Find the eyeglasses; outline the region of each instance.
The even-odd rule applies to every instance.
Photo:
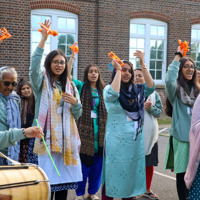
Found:
[[[8,87],[9,85],[10,87],[10,83],[13,87],[17,86],[17,82],[15,82],[3,81],[4,86]]]
[[[60,62],[57,60],[52,60],[52,63],[57,65],[61,64],[59,65],[65,65],[65,61],[60,61]]]
[[[190,68],[194,69],[198,68],[195,66],[184,65],[186,66],[182,66],[186,69],[189,70]]]

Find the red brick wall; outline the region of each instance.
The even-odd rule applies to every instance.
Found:
[[[9,39],[4,41],[0,46],[0,66],[7,65],[15,67],[19,73],[20,76],[27,76],[30,63],[30,19],[31,9],[42,8],[50,8],[61,9],[78,14],[78,24],[79,28],[78,37],[78,42],[80,49],[78,64],[79,69],[78,71],[79,79],[82,79],[85,66],[91,63],[97,63],[102,72],[104,81],[108,84],[112,72],[108,72],[108,64],[112,60],[106,55],[111,51],[115,52],[120,58],[127,59],[129,58],[129,33],[130,19],[140,17],[151,18],[164,21],[168,23],[167,59],[167,65],[169,65],[173,58],[177,47],[177,41],[178,39],[190,41],[191,35],[191,24],[200,23],[200,14],[199,9],[200,5],[200,1],[196,0],[179,1],[147,0],[134,1],[132,0],[62,0],[39,0],[0,0],[0,27],[6,27],[13,36]]]

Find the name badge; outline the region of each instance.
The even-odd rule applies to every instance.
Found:
[[[191,115],[192,113],[192,109],[189,107],[187,107],[187,114]]]
[[[63,111],[63,107],[58,107],[57,110],[57,114],[61,114]]]
[[[94,111],[91,111],[91,118],[95,118],[96,120],[97,116],[97,112],[96,114]]]

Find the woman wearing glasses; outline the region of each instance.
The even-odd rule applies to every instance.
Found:
[[[3,131],[8,130],[11,128],[21,128],[20,109],[20,97],[13,91],[15,87],[17,84],[17,73],[14,68],[6,67],[1,67],[0,70],[0,103],[1,107],[0,112],[0,131]],[[15,146],[4,149],[1,150],[1,152],[7,155],[11,158],[17,161],[18,161],[20,147],[20,143],[18,142]],[[3,158],[0,158],[0,165],[7,165],[7,160]]]
[[[75,120],[81,116],[82,108],[78,92],[75,86],[67,77],[67,60],[65,54],[59,50],[52,51],[47,55],[44,63],[45,71],[42,71],[41,62],[46,41],[48,37],[47,33],[43,28],[42,33],[42,38],[32,57],[32,61],[29,74],[36,101],[35,108],[35,118],[38,119],[40,125],[44,131],[46,143],[61,176],[57,174],[49,156],[43,143],[41,143],[39,139],[35,139],[34,149],[33,150],[38,156],[38,164],[46,173],[50,181],[52,194],[51,198],[52,200],[55,193],[55,200],[66,200],[68,189],[76,189],[77,185],[76,182],[82,181],[81,165],[80,161],[79,152],[80,140]],[[49,28],[51,23],[45,20],[44,25]],[[34,161],[34,154],[30,160]],[[34,119],[34,121],[33,125],[37,125]],[[29,143],[30,149],[31,147]]]
[[[189,155],[189,135],[191,120],[192,108],[197,97],[199,93],[199,91],[195,84],[196,74],[196,67],[192,59],[188,58],[182,57],[183,50],[180,50],[179,46],[173,61],[169,66],[165,81],[166,82],[167,104],[166,113],[172,116],[172,125],[170,129],[170,136],[166,154],[165,169],[169,169],[173,170],[176,175],[177,192],[180,200],[186,200],[188,197],[188,191],[184,181],[184,177],[188,163]]]

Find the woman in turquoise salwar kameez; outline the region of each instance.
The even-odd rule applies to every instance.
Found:
[[[112,199],[113,197],[120,198],[133,199],[134,196],[142,194],[146,192],[145,162],[144,141],[142,127],[143,129],[144,111],[144,99],[152,93],[155,89],[153,80],[147,68],[144,63],[144,54],[140,51],[136,51],[135,56],[139,59],[139,63],[143,72],[146,84],[133,85],[133,65],[128,61],[124,61],[125,64],[121,67],[115,60],[112,61],[114,68],[111,84],[105,87],[104,92],[103,91],[105,105],[108,113],[108,117],[106,127],[106,131],[104,149],[103,171],[102,184],[103,187],[102,198],[104,200]]]

